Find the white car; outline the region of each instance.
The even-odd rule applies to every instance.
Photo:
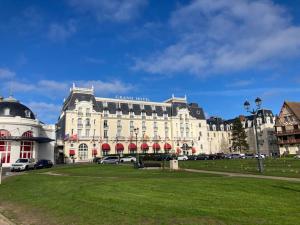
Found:
[[[266,157],[264,154],[260,154],[260,158],[263,159],[267,158]],[[258,154],[257,155],[256,153],[255,158],[258,158]]]
[[[181,155],[177,157],[178,162],[179,161],[183,161],[188,160],[188,157],[185,155]]]
[[[128,157],[122,157],[120,160],[121,163],[126,162],[136,162],[136,157],[130,156],[126,156]]]
[[[31,169],[34,169],[35,167],[35,163],[34,159],[19,159],[14,163],[13,163],[10,169],[12,172],[15,171],[23,171]]]

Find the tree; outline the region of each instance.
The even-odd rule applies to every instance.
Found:
[[[246,139],[247,137],[245,130],[241,122],[240,118],[236,118],[233,123],[232,132],[232,148],[234,151],[238,151],[242,152],[244,150],[248,150],[249,146]]]

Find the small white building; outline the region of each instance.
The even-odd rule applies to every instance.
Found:
[[[15,99],[11,97],[4,99],[0,96],[0,156],[3,167],[8,167],[18,159],[21,158],[32,158],[36,160],[43,159],[47,159],[54,162],[54,151],[55,129],[55,125],[46,125],[37,119],[35,117],[34,113],[27,107]]]

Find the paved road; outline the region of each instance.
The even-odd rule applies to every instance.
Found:
[[[278,180],[289,181],[300,182],[300,178],[296,178],[282,177],[273,176],[257,175],[249,174],[233,173],[227,172],[209,171],[205,170],[187,169],[182,169],[182,170],[190,172],[214,174],[227,176],[236,177],[244,177],[251,178],[268,179]]]

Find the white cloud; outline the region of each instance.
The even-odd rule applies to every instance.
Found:
[[[111,94],[122,94],[127,93],[135,88],[134,87],[132,84],[124,83],[123,82],[118,80],[114,80],[109,82],[105,82],[100,80],[93,80],[85,81],[81,80],[83,81],[75,81],[76,85],[84,87],[92,87],[93,85],[96,94],[101,95],[107,96]]]
[[[93,15],[99,22],[105,21],[124,22],[128,21],[136,17],[141,9],[147,4],[147,0],[90,0],[69,0],[69,4],[73,7],[79,12]]]
[[[135,64],[134,69],[146,71],[150,73],[172,74],[185,72],[201,76],[205,76],[209,74],[215,74],[233,72],[250,68],[256,68],[262,65],[299,55],[300,51],[300,27],[293,25],[289,14],[284,8],[268,0],[213,0],[194,0],[189,4],[181,7],[174,11],[169,22],[169,26],[174,30],[175,42],[164,49],[144,59],[138,59]]]
[[[229,84],[225,85],[228,87],[243,87],[248,86],[254,83],[254,80],[250,79],[252,80],[238,80],[234,81]]]
[[[62,24],[54,23],[50,24],[50,25],[48,33],[48,38],[53,41],[57,42],[61,41],[65,41],[68,38],[75,34],[77,30],[75,22],[72,20],[70,20],[66,23],[68,24]]]
[[[31,101],[33,102],[25,103],[25,105],[29,107],[37,117],[39,119],[43,121],[43,122],[56,121],[59,115],[61,107],[63,106],[59,105],[58,105],[46,102],[37,102]]]
[[[7,79],[11,78],[15,76],[15,72],[12,71],[7,68],[0,68],[0,79]]]

